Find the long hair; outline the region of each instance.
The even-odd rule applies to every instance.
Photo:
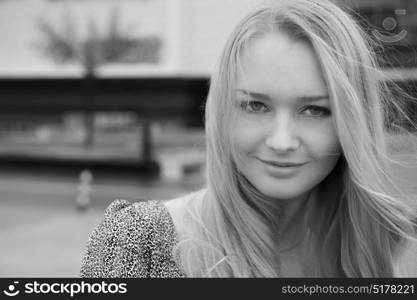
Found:
[[[189,202],[188,218],[194,233],[190,238],[180,243],[176,249],[178,258],[185,273],[190,276],[237,277],[280,277],[280,261],[276,251],[278,230],[276,220],[281,212],[274,204],[273,199],[267,199],[242,176],[237,168],[235,151],[230,138],[233,116],[233,93],[244,49],[251,41],[268,33],[283,33],[292,39],[305,41],[311,45],[319,62],[330,97],[334,125],[342,148],[342,155],[333,171],[317,187],[315,205],[309,208],[309,225],[314,237],[312,246],[318,262],[317,275],[333,277],[392,277],[397,276],[395,266],[408,238],[412,238],[414,231],[412,216],[414,212],[407,204],[406,197],[395,184],[390,171],[393,161],[389,148],[385,123],[388,112],[387,108],[395,106],[387,85],[377,65],[370,39],[349,14],[333,3],[325,0],[282,0],[265,3],[246,16],[237,26],[227,42],[217,67],[212,77],[205,114],[207,157],[207,194],[199,200]]]

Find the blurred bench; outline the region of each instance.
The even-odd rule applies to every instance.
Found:
[[[55,115],[71,111],[82,112],[89,114],[96,112],[135,112],[142,121],[142,137],[141,168],[147,172],[159,172],[159,167],[154,158],[152,147],[152,138],[150,128],[152,122],[159,120],[180,120],[190,125],[203,126],[203,109],[208,89],[208,78],[182,77],[128,78],[88,78],[20,78],[0,79],[0,114],[50,114]],[[93,130],[92,123],[88,125]]]

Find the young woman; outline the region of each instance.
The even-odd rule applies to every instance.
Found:
[[[104,219],[92,233],[81,268],[81,277],[301,277],[401,277],[400,268],[405,249],[414,238],[414,222],[415,212],[403,193],[396,186],[391,175],[392,159],[389,152],[386,128],[387,108],[395,104],[389,95],[386,82],[381,78],[367,37],[349,15],[330,1],[320,0],[281,0],[268,3],[256,9],[240,22],[227,42],[217,69],[213,75],[206,107],[207,184],[205,188],[183,197],[164,202],[153,200],[131,204],[123,200],[114,201],[106,211]]]

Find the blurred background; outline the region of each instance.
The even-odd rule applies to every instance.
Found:
[[[0,0],[0,277],[77,277],[87,237],[101,219],[105,208],[117,197],[133,201],[173,198],[204,186],[205,146],[203,122],[204,108],[211,73],[227,37],[235,24],[259,0]],[[370,35],[374,36],[383,46],[378,53],[387,75],[412,96],[417,96],[417,6],[415,0],[337,0],[355,15]],[[417,170],[413,168],[397,168],[398,177],[407,192],[416,194]],[[402,146],[395,154],[405,159],[416,159]],[[417,105],[410,104],[406,108],[412,120],[417,120]],[[392,145],[404,144],[404,137],[395,134]],[[407,120],[398,120],[394,118],[388,121],[411,127]]]

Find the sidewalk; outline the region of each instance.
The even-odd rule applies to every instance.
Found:
[[[5,213],[16,216],[20,222],[11,226],[5,231],[2,227],[0,241],[0,251],[2,254],[2,259],[0,263],[0,277],[77,277],[84,247],[88,238],[89,234],[98,223],[102,216],[102,211],[98,210],[93,210],[82,215],[74,210],[46,210],[44,208],[38,210],[34,209],[26,210],[10,207],[6,208],[2,207],[0,216],[3,218]]]
[[[122,198],[132,201],[139,199],[169,199],[199,188],[204,183],[197,178],[179,183],[158,181],[152,184],[132,182],[132,180],[107,182],[102,180],[92,185],[91,200],[91,207],[86,211],[81,212],[76,210],[75,201],[77,190],[77,182],[66,179],[48,178],[31,178],[27,175],[9,177],[3,174],[0,178],[0,252],[2,257],[0,261],[0,277],[74,277],[78,276],[82,255],[89,235],[102,218],[104,210],[115,198]]]

